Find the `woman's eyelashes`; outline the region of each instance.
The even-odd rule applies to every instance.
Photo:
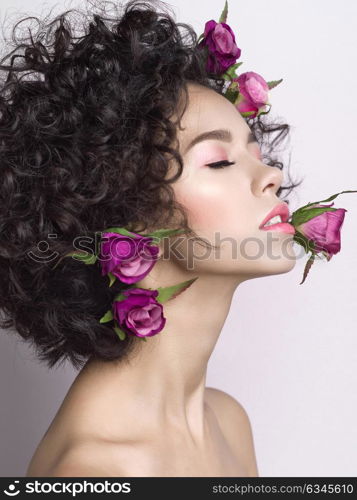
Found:
[[[223,168],[226,166],[228,166],[233,164],[236,162],[231,162],[227,160],[222,160],[217,162],[206,164],[205,165],[210,167],[211,168]]]

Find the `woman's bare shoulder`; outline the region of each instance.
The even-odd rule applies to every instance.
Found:
[[[210,387],[206,387],[206,392],[207,402],[211,402],[221,410],[224,414],[228,413],[228,417],[234,414],[241,419],[249,422],[249,418],[247,413],[244,407],[235,398],[224,391],[216,388]]]
[[[239,454],[239,456],[243,458],[250,476],[258,477],[258,473],[255,452],[253,433],[249,417],[246,410],[241,403],[237,401],[234,397],[223,391],[212,387],[206,387],[206,400],[213,410],[226,437],[229,443],[235,447]]]
[[[131,475],[125,466],[125,453],[132,453],[132,447],[128,447],[123,443],[119,447],[108,443],[104,443],[97,441],[88,441],[74,446],[66,451],[54,465],[47,472],[46,477],[127,477]]]
[[[101,477],[120,476],[118,469],[115,474],[111,474],[106,458],[104,462],[101,458],[101,450],[99,446],[92,446],[89,450],[75,449],[62,458],[49,472],[48,477]]]

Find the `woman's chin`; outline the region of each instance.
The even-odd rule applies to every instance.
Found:
[[[265,261],[264,264],[262,261],[262,267],[264,271],[264,275],[270,276],[268,275],[284,274],[289,272],[295,267],[296,263],[296,259],[293,255],[289,258],[285,257],[278,258],[280,259],[274,261],[270,259]]]
[[[240,272],[239,274],[244,276],[246,281],[247,280],[267,276],[289,273],[296,265],[296,258],[293,254],[290,258],[280,256],[280,257],[275,260],[267,257],[261,259],[253,265],[247,267],[244,273]]]

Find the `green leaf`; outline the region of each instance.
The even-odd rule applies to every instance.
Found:
[[[161,239],[167,236],[178,234],[185,232],[185,229],[181,228],[177,229],[160,229],[153,232],[145,234],[133,233],[122,227],[118,228],[119,227],[111,227],[104,230],[103,233],[108,232],[112,232],[120,234],[134,238],[141,237],[154,237],[158,239]]]
[[[120,292],[121,293],[119,293],[114,297],[114,301],[121,301],[126,299],[127,298],[124,294]]]
[[[112,310],[108,310],[102,317],[99,321],[101,323],[105,323],[110,321],[113,320],[113,314]]]
[[[238,92],[239,94],[239,85],[237,81],[232,81],[230,85],[228,86],[227,91],[231,92],[235,91],[233,92]]]
[[[329,201],[331,201],[337,197],[339,195],[345,193],[357,193],[357,190],[347,190],[343,191],[333,195],[330,197],[324,200],[323,200],[312,202],[304,206],[299,209],[300,210],[304,209],[312,205],[321,203]]]
[[[117,334],[120,340],[125,340],[126,336],[126,334],[123,330],[118,327],[120,326],[115,325],[114,328],[114,330]]]
[[[281,80],[271,81],[267,82],[267,84],[270,90],[271,89],[275,87],[280,84],[283,80],[284,79],[279,79]]]
[[[108,274],[109,280],[110,278],[109,287],[111,287],[116,280],[116,278],[110,271]]]
[[[159,303],[163,303],[176,297],[177,296],[189,287],[192,283],[198,279],[198,277],[191,279],[181,283],[164,288],[161,288],[161,287],[157,289],[159,293],[156,299]]]
[[[218,22],[221,23],[223,22],[226,23],[228,12],[228,4],[227,0],[225,2],[225,4],[221,14]]]
[[[306,238],[303,234],[298,231],[296,231],[293,237],[293,240],[304,248],[304,249],[307,254],[310,250],[312,253],[315,249],[315,246],[313,241]]]
[[[267,102],[267,106],[269,106],[269,109],[267,111],[263,111],[262,108],[258,111],[257,116],[257,117],[261,115],[264,115],[269,113],[271,109],[271,105],[268,103]]]
[[[101,231],[104,233],[108,232],[112,232],[124,235],[124,236],[128,236],[132,238],[137,238],[138,236],[138,234],[128,231],[126,228],[122,227],[111,227]],[[139,236],[141,236],[140,234]]]
[[[255,111],[248,111],[250,112],[246,111],[248,112],[241,112],[240,114],[244,117],[248,117],[255,114]]]
[[[239,91],[235,90],[231,90],[228,88],[224,95],[228,100],[234,104],[235,104],[237,98],[239,94]]]
[[[75,258],[75,260],[79,260],[83,262],[88,265],[91,265],[95,263],[98,257],[94,254],[90,255],[87,251],[86,253],[81,252],[81,253],[76,252],[72,252],[66,255],[67,256],[71,256]]]
[[[306,211],[302,211],[300,210],[305,210],[303,206],[303,209],[299,209],[292,214],[291,223],[294,227],[297,227],[322,214],[323,213],[328,212],[332,212],[338,210],[337,208],[329,207],[325,207],[311,208]]]
[[[52,269],[53,271],[65,257],[76,257],[78,258],[74,260],[81,260],[86,264],[94,264],[96,261],[98,257],[94,254],[95,255],[91,255],[87,252],[83,253],[84,252],[70,252],[60,258]]]
[[[325,257],[327,260],[327,261],[331,260],[332,256],[331,254],[330,254],[326,251],[322,251],[322,253]]]
[[[160,229],[155,231],[151,233],[146,234],[145,236],[150,237],[154,237],[160,240],[161,239],[167,236],[175,235],[177,234],[184,233],[185,231],[185,229],[181,228],[177,229]]]
[[[236,63],[229,67],[231,68],[228,69],[233,68],[235,70],[241,65],[244,63],[242,62],[238,62],[240,63]]]
[[[204,33],[202,33],[199,37],[197,41],[197,46],[200,42],[204,37]]]
[[[67,255],[63,256],[56,262],[56,263],[52,269],[53,271],[66,256],[67,258]]]
[[[238,77],[238,75],[236,73],[237,68],[242,64],[243,64],[243,62],[239,62],[230,66],[222,76],[224,79],[229,80],[233,80],[233,79]]]
[[[311,268],[314,261],[315,256],[313,253],[308,260],[305,267],[303,275],[303,278],[300,284],[303,284]]]

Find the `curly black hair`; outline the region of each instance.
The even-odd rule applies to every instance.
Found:
[[[102,3],[99,11],[71,9],[53,18],[26,17],[15,24],[12,31],[13,48],[0,60],[0,176],[0,296],[1,328],[10,329],[32,344],[39,359],[51,367],[67,359],[78,369],[89,358],[119,361],[129,354],[140,339],[129,335],[121,342],[111,326],[98,323],[122,285],[118,281],[110,288],[96,265],[86,265],[72,258],[63,259],[55,269],[54,262],[73,250],[73,241],[79,235],[90,237],[107,227],[124,226],[142,232],[148,227],[167,227],[175,214],[181,214],[180,226],[190,232],[185,212],[175,199],[171,185],[182,173],[183,161],[177,148],[176,135],[179,120],[173,120],[182,92],[188,99],[187,82],[193,81],[222,93],[224,81],[206,72],[202,52],[196,48],[198,36],[190,25],[176,22],[167,5],[161,2],[131,0],[124,5]],[[247,121],[262,147],[269,146],[266,157],[270,165],[283,168],[283,164],[269,155],[289,131],[289,125],[269,123],[265,115]],[[27,36],[17,37],[17,29],[26,21],[38,23],[38,30],[28,29]],[[76,25],[70,16],[84,13],[84,33],[76,37]],[[178,165],[174,177],[166,177],[171,159]],[[289,193],[298,183],[279,188],[278,197],[284,189]],[[265,139],[275,132],[280,132],[271,143]],[[108,13],[108,5],[114,7],[114,16]]]

